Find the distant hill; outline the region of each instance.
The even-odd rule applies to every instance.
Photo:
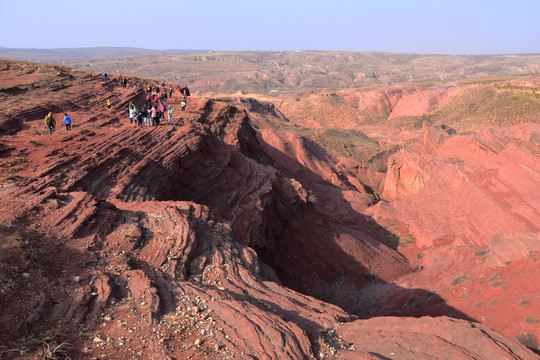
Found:
[[[112,57],[87,60],[78,59],[64,62],[67,65],[86,70],[115,72],[184,85],[197,92],[232,93],[240,92],[244,94],[252,93],[277,95],[284,92],[327,89],[341,89],[411,82],[432,82],[435,86],[461,79],[474,79],[540,73],[540,55],[513,55],[469,56],[432,55],[357,52],[303,51],[305,52],[241,52],[159,53]]]
[[[100,47],[78,48],[39,49],[17,48],[6,48],[0,47],[0,57],[17,60],[57,64],[67,60],[72,60],[91,59],[107,57],[149,54],[155,54],[160,53],[163,51],[125,47]]]
[[[209,49],[166,49],[165,52],[172,53],[195,53],[208,52],[206,53],[214,52],[213,50]]]
[[[209,49],[178,49],[156,50],[122,47],[95,47],[91,48],[48,49],[0,49],[0,57],[19,60],[66,65],[81,69],[99,72],[119,73],[179,84],[201,93],[223,93],[264,94],[276,96],[282,93],[327,89],[337,90],[377,85],[387,85],[411,82],[432,82],[433,87],[462,79],[478,79],[540,73],[540,54],[459,56],[430,54],[403,54],[376,52],[341,52],[312,50],[306,51],[262,52],[215,52]]]

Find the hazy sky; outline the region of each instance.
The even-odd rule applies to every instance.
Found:
[[[383,51],[407,53],[471,54],[526,53],[540,53],[540,0],[289,0],[176,0],[1,0],[0,46],[14,48],[19,47],[48,48],[109,46],[136,47],[152,49],[211,49],[219,51],[230,50],[324,50]]]

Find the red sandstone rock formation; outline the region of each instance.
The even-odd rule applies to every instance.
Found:
[[[52,80],[61,74],[61,99],[42,99],[50,88],[33,86],[19,92],[17,106],[7,107],[7,98],[2,99],[0,151],[5,175],[0,190],[0,253],[2,353],[9,358],[30,358],[37,354],[61,356],[69,342],[71,358],[144,359],[307,359],[450,358],[503,358],[532,359],[537,357],[518,342],[479,324],[451,318],[376,318],[364,321],[340,308],[290,289],[294,288],[325,298],[344,296],[351,300],[350,289],[339,289],[335,284],[361,286],[377,277],[388,282],[405,275],[414,279],[413,266],[401,253],[382,243],[382,229],[362,213],[376,200],[372,189],[361,182],[364,177],[380,183],[381,179],[351,162],[336,160],[307,139],[273,131],[256,132],[250,124],[250,113],[241,102],[189,99],[187,113],[176,112],[175,122],[155,128],[137,128],[129,126],[126,109],[129,101],[142,102],[143,92],[136,88],[125,89],[86,73],[6,61],[1,84],[18,85],[17,76],[26,81]],[[75,123],[69,133],[59,125],[55,135],[45,135],[43,117],[52,107],[57,114],[68,110]],[[104,109],[104,100],[114,98],[113,111]],[[494,183],[487,184],[492,194],[500,190]],[[521,164],[532,166],[525,154]],[[381,204],[376,210],[383,214],[387,209]],[[365,304],[358,304],[362,313],[367,311]],[[431,185],[427,180],[420,192]]]

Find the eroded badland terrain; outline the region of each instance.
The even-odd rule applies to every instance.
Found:
[[[180,84],[166,83],[176,91],[167,103],[175,109],[173,120],[156,127],[129,125],[128,105],[145,103],[143,86],[163,83],[130,75],[127,88],[113,80],[103,81],[99,74],[61,66],[0,59],[0,358],[11,359],[446,359],[536,359],[540,334],[540,75],[532,75],[384,84],[329,90],[301,89],[268,96],[267,89],[254,96],[192,92],[185,112],[180,111]],[[50,135],[44,119],[50,111],[56,116],[56,132]],[[73,120],[72,130],[65,130],[61,120],[66,111]]]

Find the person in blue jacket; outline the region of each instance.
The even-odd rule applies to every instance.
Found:
[[[71,119],[67,114],[66,112],[65,114],[64,119],[64,123],[66,127],[66,130],[70,130],[71,128]]]

